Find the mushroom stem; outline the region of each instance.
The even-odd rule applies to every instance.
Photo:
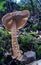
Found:
[[[11,29],[12,35],[11,33],[12,37],[12,46],[13,56],[19,60],[23,59],[22,58],[22,55],[20,50],[19,47],[17,39],[16,28],[16,21],[14,21]]]

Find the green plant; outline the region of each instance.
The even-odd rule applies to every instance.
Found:
[[[34,37],[36,37],[36,33],[34,32],[30,32],[32,33],[28,33]]]
[[[5,30],[1,30],[0,28],[0,47],[4,48],[5,49],[9,50],[11,46],[11,34],[9,34],[9,32]]]
[[[7,10],[7,7],[4,7],[4,4],[6,4],[6,0],[4,0],[0,2],[0,10],[3,11]]]
[[[1,53],[2,55],[3,51],[0,47],[0,55]]]
[[[2,48],[0,48],[0,65],[6,65],[5,63],[6,57],[2,54],[4,53]]]
[[[38,58],[41,59],[41,44],[38,48]]]
[[[37,26],[36,25],[32,25],[32,30],[36,31],[37,30]]]
[[[32,35],[28,34],[26,35],[19,35],[18,40],[20,47],[23,51],[27,51],[27,47],[30,42],[32,38]]]
[[[41,45],[38,45],[38,43],[34,43],[34,50],[36,53],[36,57],[37,59],[41,59]]]

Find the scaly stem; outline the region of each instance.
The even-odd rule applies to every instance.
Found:
[[[19,60],[23,59],[22,58],[22,57],[19,47],[17,39],[16,28],[16,23],[17,22],[13,21],[14,22],[12,28],[11,29],[12,35],[11,33],[12,37],[12,44],[13,56]]]

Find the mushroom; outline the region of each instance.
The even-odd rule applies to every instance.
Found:
[[[11,31],[12,35],[11,33],[12,37],[12,44],[13,56],[19,60],[23,59],[21,58],[23,57],[18,44],[16,31],[23,27],[28,19],[30,15],[30,12],[28,10],[24,10],[22,11],[18,11],[12,12],[7,14],[2,17],[2,22],[4,26],[7,30]]]

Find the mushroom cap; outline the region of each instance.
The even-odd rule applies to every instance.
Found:
[[[16,28],[19,29],[23,27],[28,19],[30,15],[30,12],[28,10],[24,10],[22,11],[17,11],[9,13],[8,13],[2,17],[2,22],[4,26],[7,30],[10,30],[13,24],[14,21],[16,24]]]

